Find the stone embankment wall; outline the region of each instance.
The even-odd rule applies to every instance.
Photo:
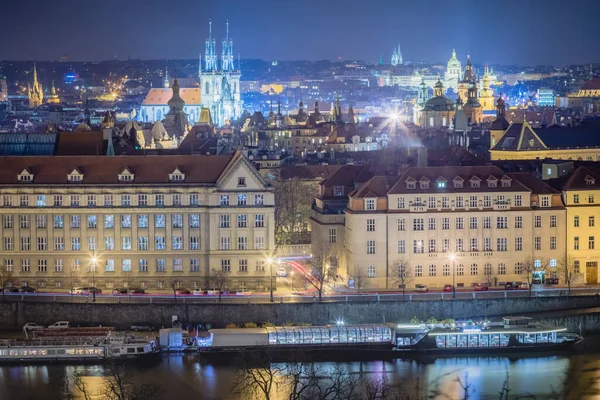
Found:
[[[288,322],[318,325],[333,323],[340,318],[349,323],[409,322],[413,315],[421,319],[434,318],[438,319],[451,318],[459,319],[502,315],[600,307],[600,296],[580,296],[578,297],[556,297],[441,301],[397,302],[352,302],[348,303],[268,304],[153,304],[149,305],[131,304],[93,304],[25,302],[15,303],[0,303],[0,329],[21,328],[26,322],[35,322],[41,324],[51,324],[59,320],[76,321],[93,321],[120,328],[126,328],[133,322],[150,322],[158,326],[171,326],[172,315],[181,320],[210,323],[215,327],[223,327],[229,323],[242,324],[246,322],[272,322],[279,325]],[[571,321],[571,324],[579,326],[579,322]]]

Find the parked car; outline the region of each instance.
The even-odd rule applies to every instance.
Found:
[[[550,277],[545,279],[545,284],[552,285],[558,284],[559,283],[559,279],[555,277]]]
[[[443,290],[445,292],[453,292],[453,285],[449,284],[445,284],[447,285],[444,285]]]
[[[25,286],[20,288],[20,292],[29,293],[35,293],[36,291],[36,289],[32,287],[28,286]]]
[[[419,292],[427,292],[429,291],[429,287],[427,285],[421,284],[417,284],[415,287],[416,291]]]
[[[219,289],[213,288],[209,289],[207,291],[208,296],[209,295],[218,295],[219,293]]]
[[[148,323],[141,322],[131,323],[131,330],[134,331],[153,331],[157,329],[152,325]]]
[[[23,326],[23,330],[25,331],[34,330],[44,329],[44,327],[40,325],[33,323],[27,323]]]
[[[251,291],[244,289],[238,289],[235,294],[238,296],[249,295],[253,294],[252,293]]]
[[[69,293],[74,294],[82,294],[84,289],[87,290],[87,288],[81,287],[75,287],[70,290]]]
[[[191,294],[191,292],[187,289],[183,288],[179,288],[177,289],[176,290],[176,294],[179,295],[184,295]]]
[[[208,290],[206,289],[194,289],[193,291],[193,295],[206,295],[208,294]]]
[[[56,329],[69,328],[70,326],[70,322],[68,321],[59,321],[47,327],[50,329]]]
[[[115,295],[127,294],[129,293],[128,289],[124,288],[116,288],[112,290],[112,294]]]
[[[144,289],[140,288],[133,288],[135,289],[130,289],[129,292],[131,294],[144,294],[146,293]]]
[[[529,289],[529,283],[525,282],[521,282],[519,283],[518,284],[518,288],[521,289]]]
[[[277,276],[282,277],[287,277],[287,270],[283,267],[279,267],[276,273]]]
[[[487,283],[479,283],[475,286],[474,290],[477,291],[489,291],[489,287]]]
[[[4,289],[4,292],[9,293],[15,293],[19,292],[19,288],[17,287],[8,287]]]
[[[540,278],[535,278],[532,280],[532,284],[540,284],[542,283],[542,279]]]

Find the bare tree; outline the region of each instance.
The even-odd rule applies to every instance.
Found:
[[[527,257],[521,264],[521,272],[528,285],[528,289],[529,295],[531,297],[533,280],[536,275],[542,276],[547,270],[548,264],[547,260],[543,259],[534,259],[531,257]]]
[[[559,262],[559,266],[558,272],[559,278],[567,285],[568,289],[569,296],[571,292],[571,286],[575,279],[577,275],[575,267],[575,258],[569,255],[565,255]]]
[[[2,291],[2,301],[5,302],[5,295],[6,289],[10,286],[14,285],[18,281],[14,276],[12,269],[3,264],[0,268],[0,288]]]
[[[485,280],[486,284],[491,286],[494,285],[494,279],[493,268],[492,263],[484,265],[484,268],[483,273]]]
[[[412,282],[414,278],[414,274],[412,268],[407,260],[401,259],[392,263],[391,274],[390,274],[392,279],[402,290],[403,296],[403,300],[404,298],[407,285]]]
[[[180,280],[175,277],[171,277],[168,281],[168,286],[172,289],[175,302],[177,301],[177,291],[180,287],[181,283]]]
[[[353,278],[354,282],[354,286],[357,291],[358,294],[360,294],[360,290],[366,285],[369,278],[367,273],[364,268],[362,268],[359,266],[355,265],[351,270],[350,275],[352,280]]]
[[[127,290],[128,296],[130,300],[131,296],[132,289],[136,284],[135,276],[134,276],[132,271],[124,271],[123,274],[123,279],[124,285]]]
[[[308,235],[307,223],[314,198],[316,192],[315,188],[297,178],[285,179],[280,176],[276,176],[272,183],[274,188],[275,202],[277,206],[275,209],[275,238],[277,246],[282,245],[298,243],[307,243]]]
[[[225,288],[228,288],[230,281],[230,276],[225,272],[221,270],[215,269],[211,269],[209,279],[212,287],[218,290],[218,299],[220,303],[222,298],[222,293]]]
[[[334,275],[334,268],[330,268],[332,263],[337,263],[336,259],[332,252],[332,246],[328,243],[312,243],[312,256],[309,262],[311,268],[309,276],[307,276],[307,281],[317,290],[319,301],[321,301],[322,297],[324,282]]]
[[[78,265],[71,265],[68,271],[67,276],[69,283],[70,288],[69,291],[71,296],[71,300],[74,293],[75,286],[80,282],[81,278],[81,273],[80,269]]]

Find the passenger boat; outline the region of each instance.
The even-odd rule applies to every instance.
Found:
[[[471,322],[447,324],[398,325],[395,329],[394,346],[395,351],[451,352],[456,353],[519,350],[543,350],[549,348],[568,348],[584,339],[576,334],[567,332],[565,328],[533,323],[529,317],[504,317],[502,323],[494,323],[486,322],[475,324]]]
[[[403,325],[387,324],[353,325],[338,324],[334,325],[301,327],[272,327],[241,329],[211,329],[208,336],[196,338],[194,347],[205,354],[231,352],[265,351],[270,353],[293,352],[352,351],[354,355],[369,353],[380,355],[387,354],[393,357],[401,352],[442,352],[457,353],[479,351],[542,350],[548,348],[568,348],[583,339],[578,335],[569,333],[563,328],[533,323],[527,317],[505,317],[502,322],[495,323],[487,322],[476,324],[470,322],[446,324],[419,324]]]
[[[86,362],[93,361],[99,362],[108,360],[136,358],[158,353],[159,350],[154,341],[138,340],[121,336],[108,336],[104,338],[74,338],[23,340],[0,340],[0,363],[19,362],[41,362],[64,361]]]

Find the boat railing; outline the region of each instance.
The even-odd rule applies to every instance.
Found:
[[[77,337],[68,339],[61,337],[62,338],[50,339],[46,338],[42,339],[28,340],[6,339],[0,340],[0,347],[8,348],[11,347],[31,347],[54,346],[97,346],[106,344],[106,340],[95,337],[85,338]]]

